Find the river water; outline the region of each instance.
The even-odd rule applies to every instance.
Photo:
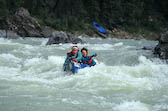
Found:
[[[87,68],[80,70],[78,74],[73,75],[68,73],[63,72],[62,67],[67,52],[70,47],[74,45],[70,44],[63,44],[46,46],[47,39],[28,38],[11,40],[0,38],[0,111],[168,111],[168,66],[165,62],[153,57],[151,50],[141,50],[142,46],[153,47],[158,43],[156,41],[136,40],[104,39],[95,38],[95,39],[82,38],[88,43],[82,44],[78,44],[79,48],[85,47],[89,49],[89,55],[96,53],[98,54],[98,61],[96,66],[91,68]]]

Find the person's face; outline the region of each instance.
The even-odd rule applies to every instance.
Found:
[[[82,52],[82,56],[85,57],[87,56],[87,54],[86,50],[83,50]]]
[[[72,52],[73,54],[77,54],[78,53],[78,49],[73,49]]]

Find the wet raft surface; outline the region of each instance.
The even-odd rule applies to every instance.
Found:
[[[29,39],[8,40],[4,39],[0,39],[0,111],[21,111],[25,110],[32,111],[51,111],[55,110],[68,111],[66,110],[81,111],[167,111],[168,107],[168,65],[161,61],[155,58],[152,58],[152,51],[148,50],[136,50],[146,46],[154,47],[157,43],[153,41],[148,41],[142,40],[138,41],[132,40],[107,39],[103,40],[99,39],[82,39],[88,42],[87,44],[78,45],[80,48],[87,47],[90,54],[97,53],[100,63],[94,67],[81,70],[77,75],[71,75],[67,74],[62,71],[62,67],[65,57],[66,52],[72,44],[45,46],[47,39],[37,39],[27,38]]]

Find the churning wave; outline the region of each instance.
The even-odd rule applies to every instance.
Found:
[[[96,39],[83,39],[89,42],[85,44],[78,44],[79,48],[87,47],[90,54],[98,53],[97,65],[95,67],[87,68],[80,70],[79,73],[74,75],[64,72],[62,68],[65,59],[66,51],[74,44],[61,44],[49,46],[45,46],[47,39],[36,39],[32,38],[13,40],[9,40],[0,38],[0,81],[0,99],[6,101],[11,100],[15,96],[18,101],[17,105],[23,105],[24,98],[26,97],[29,101],[24,102],[26,104],[32,104],[28,102],[33,100],[40,104],[29,105],[33,108],[40,106],[44,108],[44,103],[40,100],[44,100],[48,101],[48,106],[45,106],[46,111],[51,109],[49,108],[59,107],[60,110],[66,110],[66,107],[77,111],[79,107],[84,110],[96,111],[101,110],[112,111],[154,111],[152,110],[160,111],[166,110],[168,96],[166,92],[168,92],[168,69],[168,65],[159,59],[153,58],[151,59],[145,56],[149,56],[153,53],[149,51],[135,50],[149,43],[154,44],[156,43],[152,41],[144,41],[146,42],[128,40],[108,39],[108,41]],[[9,107],[15,107],[7,102],[3,105],[3,109],[9,110]],[[22,110],[26,107],[21,108],[17,110]],[[1,100],[0,107],[3,104]],[[75,104],[78,108],[73,107]]]

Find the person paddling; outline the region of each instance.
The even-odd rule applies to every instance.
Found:
[[[82,56],[81,52],[80,52],[78,47],[76,46],[72,46],[72,48],[69,52],[68,50],[67,56],[64,63],[63,67],[64,71],[68,71],[72,70],[70,69],[70,65],[71,61],[73,61],[77,62],[81,60]]]
[[[89,65],[91,68],[91,66],[95,66],[96,64],[95,60],[91,58],[98,56],[97,55],[96,53],[91,56],[88,56],[88,49],[86,48],[82,48],[81,50],[82,54],[81,63]],[[86,67],[85,65],[84,67]]]

